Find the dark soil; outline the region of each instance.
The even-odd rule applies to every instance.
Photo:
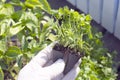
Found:
[[[54,46],[54,50],[59,52],[63,55],[60,56],[61,59],[62,57],[65,62],[66,63],[65,68],[63,73],[66,74],[71,70],[81,57],[81,56],[80,52],[75,52],[74,49],[70,49],[69,47],[65,47],[61,45],[57,44]],[[53,61],[56,61],[56,57],[55,60]],[[59,54],[59,53],[58,52],[58,54]]]

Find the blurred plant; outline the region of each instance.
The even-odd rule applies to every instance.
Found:
[[[48,43],[49,45],[49,41],[47,39],[47,35],[49,32],[50,27],[49,26],[50,23],[48,22],[49,18],[48,16],[45,16],[45,13],[47,13],[51,14],[50,10],[52,9],[50,7],[46,0],[27,0],[23,1],[19,0],[12,0],[8,2],[7,2],[4,0],[2,0],[0,3],[0,80],[10,79],[15,80],[19,70],[20,69],[33,57],[36,53],[37,52],[47,46]]]

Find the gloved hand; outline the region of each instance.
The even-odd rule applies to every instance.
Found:
[[[63,73],[65,67],[65,63],[63,59],[59,59],[55,62],[53,64],[53,59],[52,61],[53,55],[52,50],[55,43],[53,43],[38,53],[25,67],[23,67],[19,73],[18,78],[18,80],[75,80],[76,77],[80,70],[79,65],[81,61],[80,59],[75,65],[71,71],[69,71],[65,76]]]

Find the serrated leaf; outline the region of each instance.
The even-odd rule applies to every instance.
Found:
[[[0,80],[4,80],[4,74],[0,66]]]
[[[13,47],[9,47],[5,54],[7,57],[15,58],[16,57],[21,54],[21,50],[17,47],[15,46],[11,46]]]

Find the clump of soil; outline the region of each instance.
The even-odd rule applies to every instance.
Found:
[[[68,48],[70,47],[65,47],[59,44],[56,44],[53,49],[56,51],[60,51],[58,52],[62,53],[62,57],[60,58],[63,58],[65,62],[66,63],[65,68],[63,73],[66,74],[71,70],[81,57],[81,53],[77,51],[75,53],[74,49]],[[55,61],[55,60],[54,59],[54,61]]]

